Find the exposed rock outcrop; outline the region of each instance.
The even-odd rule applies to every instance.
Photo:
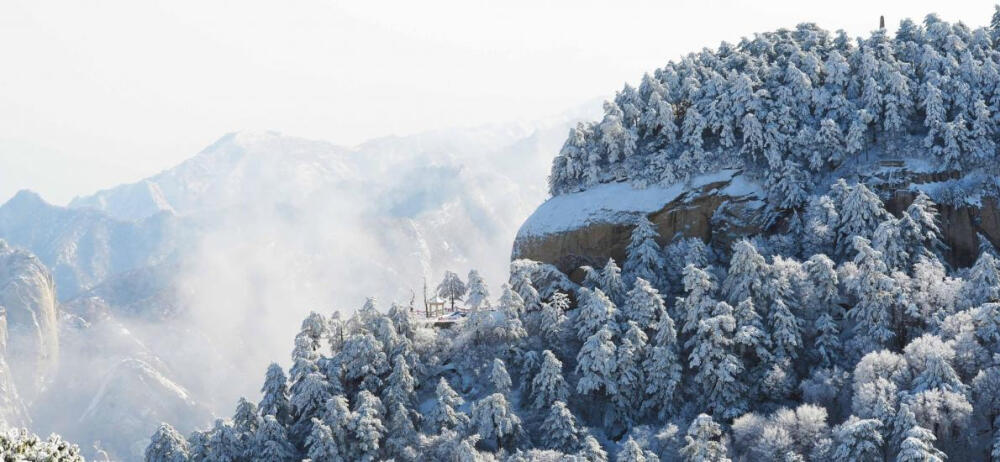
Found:
[[[29,403],[44,390],[53,377],[58,366],[59,354],[59,336],[57,318],[56,289],[51,275],[46,267],[35,257],[26,251],[15,249],[0,239],[0,306],[5,307],[8,335],[6,353],[7,362],[13,372],[14,380],[22,398]]]
[[[697,177],[685,184],[666,188],[654,187],[640,190],[623,183],[600,185],[582,192],[556,196],[543,203],[522,226],[514,243],[512,259],[525,258],[552,264],[579,281],[578,268],[582,265],[603,265],[609,257],[622,262],[634,222],[639,214],[645,214],[653,222],[661,236],[661,244],[666,244],[678,237],[697,237],[708,243],[721,244],[723,249],[732,241],[744,236],[782,232],[781,217],[768,216],[765,212],[766,197],[759,187],[736,171],[729,170],[713,175]],[[981,235],[995,245],[1000,244],[1000,200],[984,192],[989,188],[968,185],[976,182],[975,176],[947,170],[937,171],[913,167],[907,161],[884,161],[866,168],[872,173],[855,176],[879,192],[889,212],[899,215],[922,190],[938,203],[940,225],[948,250],[945,256],[951,264],[960,267],[970,266],[978,256]],[[980,192],[955,200],[955,190]]]
[[[552,264],[578,280],[580,275],[572,273],[582,265],[603,265],[609,257],[622,262],[635,218],[645,213],[658,229],[663,245],[678,237],[697,237],[707,242],[716,241],[724,244],[736,237],[758,231],[765,225],[765,218],[762,212],[761,189],[732,169],[716,174],[697,177],[687,183],[665,188],[636,189],[624,183],[599,186],[586,191],[554,197],[539,207],[520,229],[513,248],[512,259],[525,258]]]

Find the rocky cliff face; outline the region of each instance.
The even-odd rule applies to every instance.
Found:
[[[764,204],[767,199],[761,188],[734,169],[694,178],[687,183],[666,188],[654,187],[640,190],[623,183],[600,185],[582,192],[561,195],[544,202],[522,226],[514,243],[512,259],[525,258],[552,264],[579,281],[578,268],[582,265],[603,265],[609,257],[623,262],[634,221],[641,214],[645,214],[655,225],[662,238],[661,244],[667,244],[679,237],[698,237],[707,243],[722,244],[724,248],[735,239],[750,235],[783,232],[782,217],[766,215]],[[977,193],[956,200],[956,191],[984,190],[967,186],[979,180],[955,171],[933,171],[902,161],[886,161],[869,167],[869,173],[856,177],[880,193],[889,211],[898,215],[913,201],[919,191],[924,191],[938,203],[940,225],[949,251],[945,255],[952,264],[961,267],[972,265],[977,256],[982,237],[995,245],[1000,243],[1000,207],[998,199],[987,194]]]
[[[639,190],[623,183],[598,186],[586,191],[554,197],[542,204],[522,226],[515,241],[512,258],[525,258],[552,264],[575,279],[583,276],[574,272],[582,265],[603,265],[609,257],[622,262],[634,222],[640,214],[645,214],[656,226],[665,245],[677,237],[696,237],[708,242],[715,241],[725,243],[736,237],[761,229],[764,225],[760,188],[733,169],[716,174],[697,177],[684,184],[674,185],[668,188],[653,187]]]
[[[6,320],[8,332],[6,358],[14,377],[14,382],[23,399],[29,403],[43,391],[54,375],[58,365],[59,353],[59,339],[57,319],[56,291],[52,276],[46,268],[37,258],[25,251],[14,249],[0,239],[0,306],[6,310]]]

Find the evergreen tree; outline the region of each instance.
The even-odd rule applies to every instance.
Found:
[[[543,304],[539,322],[540,332],[547,345],[561,345],[568,328],[568,318],[565,313],[565,309],[569,307],[569,300],[567,296],[561,292],[556,291],[553,295],[549,302]]]
[[[616,322],[617,310],[614,304],[604,293],[601,289],[590,290],[582,287],[577,298],[580,299],[578,312],[575,320],[577,336],[581,341],[585,341],[598,331],[607,328]]]
[[[544,438],[546,447],[567,453],[571,452],[580,446],[580,431],[577,425],[576,419],[566,405],[561,399],[553,402],[549,408],[549,412],[541,424],[540,431]]]
[[[353,415],[349,408],[348,400],[342,395],[335,395],[326,401],[324,412],[322,417],[324,422],[330,429],[334,440],[341,453],[346,456],[349,449],[349,428]]]
[[[902,442],[896,460],[898,462],[942,462],[946,459],[946,455],[942,452],[936,449],[933,445],[936,438],[932,432],[918,425],[915,425],[905,432],[905,438]]]
[[[258,410],[256,405],[241,397],[238,402],[233,419],[234,426],[238,433],[252,435],[258,427],[261,419],[258,415]]]
[[[352,419],[348,425],[352,436],[353,446],[350,454],[352,460],[368,462],[380,459],[381,447],[383,440],[386,435],[386,430],[382,421],[383,413],[383,405],[379,399],[367,390],[363,390],[358,393]]]
[[[446,271],[443,279],[437,288],[437,294],[443,298],[450,300],[451,309],[455,310],[455,301],[457,300],[462,301],[466,291],[466,287],[464,282],[460,279],[458,275],[450,271]]]
[[[284,427],[277,421],[273,415],[267,413],[264,417],[255,435],[253,445],[248,458],[254,462],[279,462],[295,460],[295,449],[289,441]]]
[[[723,433],[719,424],[713,421],[711,415],[701,414],[692,421],[684,439],[686,444],[681,448],[680,453],[685,462],[729,462],[725,445],[721,440]]]
[[[769,316],[769,321],[774,350],[774,355],[779,362],[790,359],[794,360],[798,355],[798,350],[802,347],[801,330],[801,322],[791,311],[780,297],[772,304]]]
[[[729,303],[735,305],[749,298],[756,304],[764,303],[762,285],[769,270],[764,257],[759,254],[754,244],[744,239],[733,243],[733,251],[728,272],[722,286],[722,291]]]
[[[180,434],[169,424],[163,423],[152,436],[150,442],[145,451],[145,460],[151,462],[188,462],[188,444],[184,437]]]
[[[658,461],[658,458],[654,455],[645,450],[631,437],[629,437],[616,457],[616,461],[621,462],[649,462]]]
[[[342,350],[338,356],[345,378],[348,383],[361,385],[365,390],[377,390],[381,385],[381,377],[388,368],[388,363],[384,344],[369,332],[350,335],[345,342]]]
[[[815,321],[815,328],[818,334],[814,342],[816,354],[819,357],[822,367],[829,367],[833,365],[840,356],[842,349],[839,327],[837,323],[829,313],[824,313]]]
[[[672,411],[675,392],[681,380],[682,364],[679,355],[676,332],[673,321],[667,313],[663,312],[657,326],[654,338],[655,344],[643,365],[644,371],[648,381],[646,388],[646,398],[641,407],[641,411],[645,413],[656,409],[658,418],[662,419]]]
[[[566,401],[569,393],[568,385],[563,377],[562,370],[562,364],[551,351],[545,350],[542,355],[543,358],[538,372],[533,379],[531,383],[531,388],[532,406],[537,409],[543,409],[550,406],[557,401]]]
[[[289,436],[293,442],[299,443],[307,437],[310,430],[312,417],[319,415],[324,408],[327,401],[331,396],[331,390],[323,375],[316,373],[310,373],[305,377],[292,395],[290,402],[293,425]]]
[[[834,460],[853,461],[878,461],[883,460],[882,453],[883,438],[881,434],[882,423],[877,419],[860,419],[852,415],[848,420],[834,428],[833,433],[835,446],[833,454]]]
[[[863,184],[859,184],[852,187],[842,186],[847,191],[840,208],[840,222],[837,231],[837,243],[840,255],[846,256],[852,248],[854,237],[862,237],[870,241],[876,229],[880,223],[890,217],[884,208],[880,199]]]
[[[614,410],[614,417],[626,426],[631,426],[638,415],[643,401],[646,385],[646,379],[642,364],[647,354],[647,335],[633,322],[629,321],[627,330],[616,349],[615,368],[616,366],[615,377],[617,382],[613,396]]]
[[[583,460],[590,462],[608,462],[607,454],[600,445],[598,441],[592,435],[587,435],[582,440],[581,449],[577,454]]]
[[[512,384],[510,377],[502,360],[498,358],[494,358],[492,364],[489,378],[494,390],[499,393],[506,395],[510,393]]]
[[[577,356],[577,366],[576,370],[581,376],[577,386],[577,393],[584,394],[598,392],[602,390],[609,394],[613,394],[616,390],[616,381],[614,375],[616,370],[615,355],[615,345],[612,341],[612,332],[605,326],[588,338]]]
[[[474,403],[471,416],[472,423],[483,440],[494,443],[497,448],[510,447],[522,433],[521,420],[511,408],[503,394],[495,393]]]
[[[959,297],[959,305],[963,307],[973,307],[989,302],[1000,302],[1000,269],[995,258],[989,253],[982,253],[970,270],[968,280],[963,284]]]
[[[289,418],[290,405],[289,404],[287,388],[287,379],[281,367],[273,362],[269,367],[266,374],[264,384],[261,390],[263,397],[257,408],[262,416],[272,415],[281,422],[287,422]]]
[[[615,305],[619,305],[623,303],[626,290],[624,282],[622,278],[620,269],[613,259],[609,258],[607,263],[601,272],[601,280],[600,287],[608,297]]]
[[[739,375],[744,369],[742,362],[733,352],[733,342],[732,338],[735,328],[735,320],[732,315],[732,308],[724,302],[719,302],[708,318],[699,321],[699,328],[691,340],[692,351],[689,357],[689,367],[696,372],[693,380],[699,389],[701,398],[706,408],[712,410],[714,414],[729,418],[739,415],[744,411],[746,387],[739,379]]]
[[[677,300],[676,305],[680,313],[685,314],[685,322],[682,329],[682,333],[688,334],[698,330],[698,324],[702,319],[707,318],[717,303],[712,297],[715,287],[714,283],[708,272],[689,263],[684,269],[683,285],[686,296]]]
[[[490,296],[485,279],[474,269],[468,273],[468,285],[466,299],[466,305],[473,310],[477,310],[481,308],[489,308],[489,300]]]
[[[885,347],[896,334],[892,329],[892,321],[891,316],[897,288],[893,279],[889,275],[881,253],[871,248],[869,241],[861,237],[855,237],[855,247],[858,253],[854,261],[858,268],[858,275],[852,287],[858,298],[858,303],[847,313],[855,322],[855,348],[862,354]]]
[[[652,328],[654,324],[665,312],[665,304],[657,289],[644,278],[640,277],[635,279],[634,285],[633,289],[628,292],[622,310],[625,319],[634,322],[644,329]]]
[[[456,407],[463,405],[464,401],[448,384],[442,377],[438,383],[436,390],[436,399],[432,407],[426,416],[427,421],[430,425],[433,431],[440,433],[443,430],[449,430],[463,427],[468,421],[468,416],[461,412],[456,410]]]
[[[417,432],[410,415],[410,411],[401,403],[397,402],[389,407],[389,417],[386,430],[386,437],[384,445],[388,455],[397,460],[403,461],[408,460],[417,460],[417,456],[415,447],[418,443],[417,438]]]
[[[330,427],[324,424],[320,419],[312,418],[312,428],[305,442],[306,449],[306,454],[312,461],[344,462],[340,448],[334,438]]]
[[[412,406],[415,396],[416,381],[411,374],[409,367],[402,355],[397,355],[393,361],[393,368],[392,372],[387,379],[387,386],[383,392],[383,401],[385,405],[391,408],[398,404],[408,408]]]
[[[655,240],[660,237],[654,226],[645,215],[639,217],[635,227],[632,232],[629,244],[626,249],[626,258],[623,271],[629,284],[633,284],[636,278],[642,278],[657,287],[662,287],[661,276],[664,271],[664,263],[660,247]]]

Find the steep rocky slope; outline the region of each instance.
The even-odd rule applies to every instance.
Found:
[[[35,256],[21,250],[16,250],[0,239],[0,306],[6,310],[7,337],[6,345],[7,361],[14,374],[14,381],[23,399],[29,403],[49,386],[58,366],[60,353],[57,315],[56,287],[48,270]]]

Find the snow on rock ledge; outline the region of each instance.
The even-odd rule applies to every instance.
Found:
[[[641,213],[647,215],[667,242],[677,235],[700,237],[705,240],[726,239],[733,233],[744,234],[740,228],[760,229],[754,222],[762,203],[758,200],[764,195],[760,187],[735,170],[724,170],[716,173],[695,177],[686,183],[663,187],[635,188],[627,183],[603,184],[581,192],[555,196],[539,206],[521,227],[515,240],[512,258],[526,258],[553,264],[569,274],[581,265],[602,265],[610,257],[622,261],[632,225]],[[713,223],[714,217],[735,217],[723,223]]]

